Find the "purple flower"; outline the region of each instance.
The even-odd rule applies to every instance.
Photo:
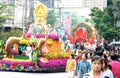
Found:
[[[18,55],[18,54],[17,50],[12,49],[12,51],[11,49],[12,54],[17,55]]]
[[[32,33],[28,33],[25,35],[27,38],[31,38]]]
[[[54,40],[59,40],[59,36],[53,34],[49,34],[48,37],[49,38],[53,39]]]
[[[41,66],[43,68],[56,67],[62,66],[66,66],[67,60],[68,59],[51,59],[51,61],[50,59],[48,63],[44,63],[40,61],[39,62],[39,66]]]
[[[36,34],[36,38],[45,38],[45,35],[43,34]]]
[[[0,62],[2,62],[2,64],[8,64],[17,66],[18,65],[29,66],[33,66],[34,65],[33,62],[21,61],[19,61],[15,60],[17,61],[7,60],[1,60]]]

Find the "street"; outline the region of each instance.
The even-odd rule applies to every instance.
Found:
[[[40,73],[36,72],[38,73],[30,72],[19,72],[5,71],[0,71],[0,78],[67,78],[67,73],[63,72],[55,73]]]

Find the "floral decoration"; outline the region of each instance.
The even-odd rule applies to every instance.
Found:
[[[67,60],[68,59],[51,59],[51,61],[50,59],[48,63],[44,63],[40,61],[39,60],[39,65],[43,68],[56,67],[62,66],[66,66]]]
[[[34,65],[32,61],[30,60],[26,60],[14,59],[7,58],[3,58],[3,60],[1,60],[2,64],[8,64],[18,66],[16,65],[27,66]]]
[[[48,53],[43,55],[45,58],[50,59],[65,58],[68,58],[69,57],[69,53],[67,52],[50,52]]]
[[[49,34],[48,37],[49,38],[53,39],[54,40],[59,40],[59,36],[53,34]]]
[[[52,44],[53,42],[53,40],[49,38],[50,39],[47,39],[46,43],[48,44]]]
[[[28,33],[24,35],[28,38],[31,38],[32,33]]]
[[[45,35],[43,34],[36,34],[36,38],[45,38]]]
[[[18,54],[17,50],[13,49],[11,51],[13,55],[18,55]]]
[[[27,39],[21,39],[19,42],[19,44],[28,44],[29,42],[29,40]]]

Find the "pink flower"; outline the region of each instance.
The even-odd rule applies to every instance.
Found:
[[[12,54],[17,55],[18,55],[18,54],[17,50],[12,49],[12,51],[11,49]]]
[[[45,35],[43,34],[36,34],[36,38],[45,38]]]
[[[27,38],[31,38],[32,33],[29,33],[29,32],[25,35]]]
[[[39,65],[43,68],[48,68],[46,67],[50,68],[48,67],[53,67],[66,66],[67,60],[68,59],[51,59],[51,61],[50,59],[48,63],[44,63],[40,61],[39,60]]]

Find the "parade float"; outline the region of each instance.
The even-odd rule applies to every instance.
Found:
[[[35,8],[34,12],[35,18],[35,23],[31,23],[27,31],[24,28],[23,33],[24,34],[20,37],[9,37],[5,44],[5,46],[3,41],[0,41],[0,70],[4,70],[21,71],[29,71],[52,72],[56,72],[65,71],[66,64],[69,57],[69,55],[75,53],[70,48],[66,50],[64,47],[66,47],[62,41],[61,43],[60,37],[57,32],[56,30],[56,26],[55,25],[52,31],[49,30],[51,25],[47,24],[46,25],[47,7],[41,3],[39,3]],[[72,32],[76,32],[71,36],[68,36],[68,40],[70,40],[70,43],[73,44],[77,41],[81,42],[85,40],[90,44],[94,43],[95,35],[92,29],[84,24],[79,24],[75,27],[79,27],[79,29],[75,28],[74,28]],[[82,26],[86,27],[86,30],[83,30]]]
[[[71,27],[71,33],[68,37],[68,41],[69,39],[71,43],[74,44],[76,43],[76,41],[81,43],[82,42],[83,42],[85,47],[86,47],[86,49],[92,49],[93,51],[93,47],[92,47],[94,44],[96,37],[97,39],[97,33],[96,35],[97,31],[94,27],[95,26],[91,26],[83,22],[82,23],[76,24],[76,25]],[[90,48],[88,48],[88,47],[89,47]]]
[[[46,24],[47,9],[46,6],[41,3],[40,3],[35,7],[34,14],[35,12],[35,17],[36,19],[34,24],[31,23],[29,27],[28,31],[23,30],[23,35],[20,37],[11,37],[7,40],[5,46],[1,40],[0,44],[0,49],[3,55],[1,56],[0,63],[0,69],[3,70],[21,71],[33,71],[50,72],[65,71],[65,68],[67,60],[69,56],[69,54],[73,53],[72,51],[66,52],[63,49],[60,40],[60,38],[57,33],[55,26],[52,32],[49,31],[49,25]],[[3,45],[4,46],[4,50],[3,47]]]

